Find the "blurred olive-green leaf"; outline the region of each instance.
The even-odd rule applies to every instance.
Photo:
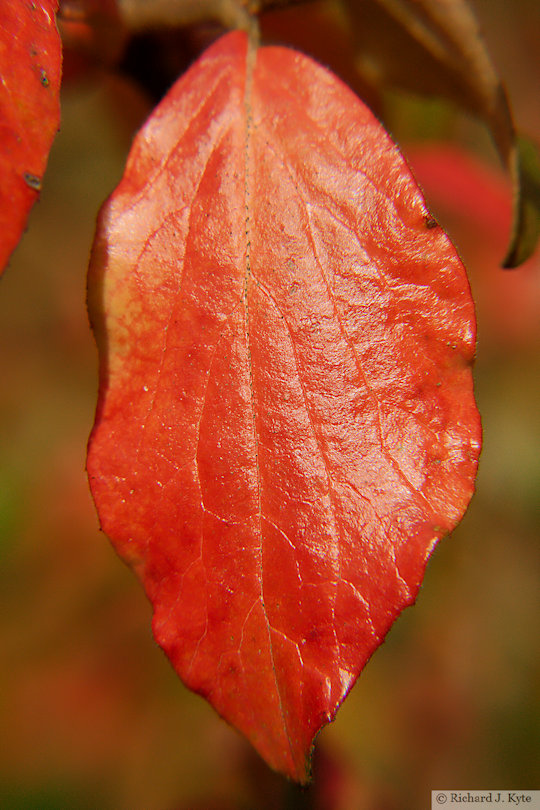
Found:
[[[517,267],[527,260],[534,252],[540,235],[540,157],[537,147],[527,137],[521,136],[516,139],[513,170],[514,202],[513,229],[509,249],[502,266],[509,269]]]

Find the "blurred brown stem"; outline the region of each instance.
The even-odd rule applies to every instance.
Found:
[[[283,7],[297,5],[312,1],[310,0],[245,0],[245,5],[247,5],[248,9],[251,13],[258,13],[262,11]]]
[[[174,27],[213,21],[218,22],[229,28],[248,28],[250,15],[244,3],[233,0],[151,0],[118,0],[120,14],[127,27],[132,30],[139,30],[151,28]]]
[[[306,0],[151,0],[118,0],[118,8],[123,21],[129,30],[139,30],[151,28],[174,27],[212,21],[219,22],[226,28],[240,28],[248,31],[252,24],[252,15],[271,7],[292,5]]]

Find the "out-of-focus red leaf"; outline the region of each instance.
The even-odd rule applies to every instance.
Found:
[[[51,145],[58,129],[60,117],[59,92],[61,73],[61,45],[55,21],[57,0],[39,0],[39,2],[25,2],[3,3],[0,21],[0,268],[0,273],[5,266],[23,231],[29,211],[38,196]]]
[[[127,40],[127,32],[122,23],[116,0],[61,0],[58,15],[58,24],[64,50],[64,81],[83,76],[98,65],[114,65],[120,60]]]
[[[88,459],[89,478],[103,528],[122,557],[136,569],[154,606],[154,634],[187,686],[206,697],[222,716],[244,733],[271,766],[298,780],[305,781],[313,736],[332,716],[400,611],[414,601],[431,549],[461,518],[472,494],[480,440],[470,367],[475,347],[474,313],[465,272],[449,240],[432,219],[402,157],[367,108],[333,75],[296,51],[270,47],[251,52],[243,32],[219,39],[172,89],[135,140],[123,180],[101,212],[89,274],[89,308],[100,351],[100,395]]]
[[[447,143],[431,143],[407,148],[407,157],[431,204],[440,215],[461,252],[470,273],[480,325],[481,343],[485,346],[507,346],[529,348],[540,341],[540,249],[513,273],[502,272],[500,262],[512,216],[512,195],[509,183],[503,172],[494,167],[483,163],[475,156]]]

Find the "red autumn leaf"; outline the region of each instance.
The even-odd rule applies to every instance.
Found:
[[[101,212],[89,275],[89,306],[100,352],[100,395],[88,459],[89,478],[103,528],[122,557],[137,571],[154,606],[154,634],[183,680],[247,736],[271,766],[298,780],[305,781],[313,736],[330,719],[400,611],[414,601],[431,549],[461,518],[472,494],[480,438],[470,370],[475,344],[474,311],[464,270],[450,242],[433,221],[402,157],[372,115],[345,85],[306,56],[278,46],[249,51],[244,33],[223,36],[174,86],[135,140],[123,180]]]
[[[58,129],[60,117],[59,92],[61,73],[61,44],[55,21],[55,13],[58,5],[57,0],[40,0],[40,2],[3,2],[0,25],[0,273],[4,268],[24,229],[29,211],[38,196],[51,145]]]

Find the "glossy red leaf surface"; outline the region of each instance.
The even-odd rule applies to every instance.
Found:
[[[55,14],[58,5],[57,0],[39,0],[39,2],[3,2],[0,21],[0,273],[3,270],[24,229],[29,211],[38,196],[51,145],[58,129],[60,117],[59,92],[61,73],[61,44],[55,21]]]
[[[89,477],[102,525],[122,557],[138,572],[154,608],[153,633],[187,686],[206,697],[223,717],[243,732],[271,766],[300,781],[306,780],[313,736],[330,719],[400,611],[414,601],[431,549],[461,518],[472,494],[481,437],[470,368],[475,348],[474,311],[464,270],[450,242],[433,221],[402,157],[372,115],[345,85],[307,57],[285,48],[265,47],[248,54],[246,35],[236,32],[221,38],[174,86],[135,140],[123,180],[101,211],[89,274],[89,307],[100,353],[100,394],[88,459]]]

